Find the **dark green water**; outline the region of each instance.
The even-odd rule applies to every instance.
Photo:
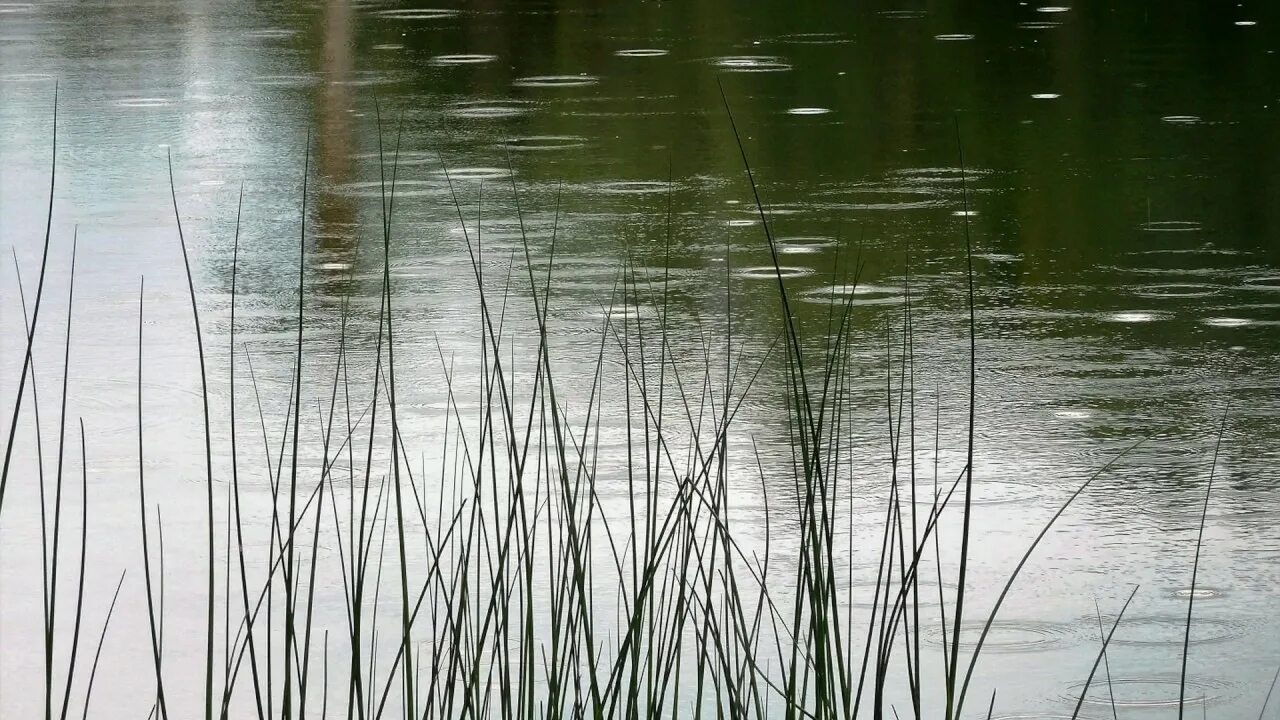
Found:
[[[50,296],[63,301],[72,230],[78,226],[76,412],[102,431],[90,447],[102,488],[128,487],[132,464],[133,306],[139,274],[152,289],[153,414],[175,418],[158,429],[157,471],[175,479],[159,491],[174,508],[199,507],[198,424],[176,421],[197,408],[190,332],[164,159],[172,151],[178,196],[212,335],[225,339],[237,188],[245,183],[237,334],[252,344],[269,414],[287,407],[304,153],[311,133],[306,285],[309,337],[321,348],[336,335],[343,296],[351,294],[357,356],[371,357],[381,274],[377,106],[388,156],[399,142],[391,274],[398,305],[406,423],[425,452],[438,445],[442,389],[437,337],[462,369],[475,368],[476,289],[449,181],[458,194],[472,241],[478,232],[490,291],[526,269],[519,220],[524,220],[536,269],[545,270],[555,226],[551,341],[569,372],[594,362],[601,322],[624,260],[672,288],[672,345],[695,359],[706,341],[723,344],[726,310],[737,341],[758,357],[778,331],[778,294],[762,229],[721,93],[731,107],[779,245],[796,316],[820,333],[832,293],[855,292],[857,439],[876,463],[886,458],[885,331],[900,332],[908,286],[913,301],[923,434],[942,404],[944,466],[962,467],[966,365],[965,224],[973,245],[977,298],[979,490],[986,534],[976,543],[978,606],[1068,490],[1142,435],[1163,431],[1078,504],[1011,600],[1006,648],[984,660],[982,683],[999,686],[1004,712],[1061,712],[1094,655],[1093,597],[1114,606],[1139,581],[1133,636],[1111,657],[1117,695],[1134,718],[1167,712],[1199,507],[1221,415],[1230,403],[1202,562],[1204,641],[1193,639],[1192,676],[1217,718],[1256,714],[1280,646],[1274,589],[1280,573],[1280,67],[1277,6],[1267,3],[1123,2],[1040,8],[1034,3],[483,2],[428,11],[382,2],[74,2],[0,3],[0,242],[15,247],[30,297],[43,234],[54,79],[60,83],[58,176]],[[10,262],[0,273],[0,388],[10,403],[22,357],[20,304]],[[783,372],[768,364],[739,429],[778,456]],[[34,597],[18,579],[34,567],[7,551],[0,569],[0,626],[19,638]],[[123,492],[102,513],[130,529],[135,499]],[[521,283],[510,323],[527,337],[535,330]],[[16,548],[39,539],[11,510],[3,520]],[[4,651],[4,676],[37,667],[39,660]],[[103,551],[99,584],[111,583],[120,564]],[[614,313],[653,317],[653,302]],[[45,321],[59,328],[66,309],[56,303]],[[318,398],[327,358],[313,360]],[[129,684],[102,682],[124,703]],[[29,709],[10,691],[0,706]],[[38,347],[58,357],[53,333]]]

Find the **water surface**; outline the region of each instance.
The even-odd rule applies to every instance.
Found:
[[[721,94],[732,107],[778,247],[793,312],[810,331],[821,333],[831,298],[853,297],[855,346],[853,439],[867,458],[866,493],[878,503],[887,481],[886,331],[901,333],[906,296],[911,295],[922,474],[931,477],[934,405],[941,407],[943,475],[963,467],[967,350],[964,246],[968,227],[977,291],[977,364],[975,605],[983,609],[1040,524],[1077,484],[1144,435],[1160,433],[1096,483],[1048,538],[1011,597],[974,683],[1000,689],[997,714],[1068,713],[1096,651],[1095,597],[1113,613],[1133,582],[1142,585],[1110,656],[1117,705],[1136,718],[1176,702],[1177,667],[1200,506],[1223,413],[1230,407],[1209,506],[1190,663],[1193,690],[1217,717],[1247,717],[1259,707],[1280,646],[1274,589],[1280,580],[1280,219],[1276,8],[1264,3],[1136,2],[1053,7],[1027,3],[806,3],[747,8],[727,2],[597,4],[570,0],[415,7],[391,2],[68,2],[0,3],[0,238],[15,251],[30,304],[45,221],[54,81],[59,85],[57,173],[51,266],[38,349],[44,422],[54,417],[72,235],[79,237],[70,417],[85,418],[95,514],[89,585],[100,598],[138,551],[133,343],[138,279],[146,275],[150,468],[170,535],[202,532],[203,477],[198,375],[165,165],[170,153],[215,375],[225,379],[233,233],[239,189],[244,186],[236,335],[250,347],[267,417],[278,426],[288,406],[300,236],[306,246],[307,404],[324,396],[345,297],[350,298],[353,357],[372,362],[382,268],[380,155],[398,154],[390,274],[397,305],[398,393],[411,447],[430,454],[440,443],[445,354],[461,377],[480,366],[476,282],[464,237],[479,241],[488,289],[552,268],[551,344],[567,375],[587,374],[625,261],[655,283],[669,278],[671,347],[692,362],[731,320],[733,339],[758,361],[779,329],[777,279]],[[40,670],[32,438],[20,433],[19,463],[3,521],[0,715],[29,716],[37,706],[10,681]],[[783,458],[784,372],[768,362],[741,414],[741,447],[756,437],[766,457]],[[115,664],[98,678],[101,702],[144,714],[126,635],[144,636],[140,583],[128,581]],[[13,264],[3,263],[0,388],[11,403],[22,358],[22,317]],[[199,622],[201,576],[174,560],[170,577],[175,628]],[[511,332],[534,337],[527,281],[512,283]],[[621,419],[606,420],[601,464],[622,460]],[[654,303],[633,298],[615,317],[656,317]],[[203,661],[176,631],[174,668]],[[756,483],[734,496],[747,513],[763,513]],[[305,236],[299,199],[310,147]],[[230,403],[224,379],[213,385],[215,411]],[[256,412],[253,396],[236,392],[243,418]],[[1110,713],[1096,687],[1085,708]]]

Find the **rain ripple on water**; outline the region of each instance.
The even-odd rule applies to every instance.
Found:
[[[1180,696],[1180,679],[1177,675],[1169,676],[1135,677],[1114,677],[1108,682],[1093,682],[1084,697],[1085,705],[1110,707],[1114,697],[1114,704],[1120,708],[1169,708],[1179,706],[1181,697],[1186,698],[1186,702],[1197,704],[1202,701],[1211,702],[1220,698],[1230,684],[1225,681],[1201,677],[1187,677],[1185,693]],[[1065,699],[1074,703],[1085,689],[1085,685],[1082,681],[1069,687]]]
[[[516,79],[512,84],[517,87],[532,88],[574,88],[590,86],[599,83],[599,77],[585,74],[577,75],[549,75],[529,76]]]
[[[733,72],[777,72],[790,70],[792,66],[781,57],[773,56],[725,56],[713,59],[714,65],[726,71]]]
[[[640,58],[648,58],[665,56],[669,53],[666,49],[651,48],[634,48],[615,51],[614,55],[619,57]]]
[[[521,116],[531,111],[532,104],[527,101],[511,100],[468,100],[454,103],[444,112],[451,117],[471,120],[480,119],[503,119]]]
[[[777,38],[777,42],[796,44],[810,44],[814,45],[837,44],[843,44],[851,41],[847,36],[840,33],[828,32],[803,32],[801,33],[791,33],[782,35]]]
[[[1143,223],[1140,227],[1143,231],[1152,232],[1191,232],[1201,230],[1201,224],[1196,221],[1165,220],[1163,221],[1150,221]]]
[[[992,652],[1019,653],[1043,651],[1052,648],[1072,639],[1071,627],[1056,623],[1009,620],[997,620],[992,623],[983,645],[984,649]],[[982,634],[985,623],[975,623],[962,626],[960,641],[963,647],[972,647]],[[950,631],[940,628],[926,636],[930,643],[940,646],[944,643],[943,635],[947,635],[945,642],[951,642]]]
[[[375,14],[383,18],[397,20],[433,20],[453,18],[459,16],[459,11],[450,9],[428,8],[418,9],[391,9],[378,11]]]
[[[836,303],[845,302],[855,305],[895,304],[901,302],[904,294],[902,289],[897,287],[866,284],[838,284],[813,289],[803,293],[798,297],[805,302],[824,304],[831,303],[834,297]]]
[[[436,56],[431,59],[432,65],[443,66],[474,65],[491,63],[498,59],[497,55],[483,54],[452,54]]]
[[[580,136],[562,135],[537,135],[535,136],[515,137],[500,143],[500,147],[510,150],[519,151],[549,151],[570,149],[584,147],[587,143],[586,138]]]
[[[1126,615],[1121,619],[1111,642],[1117,645],[1156,646],[1181,646],[1185,638],[1186,614],[1170,613],[1134,616]],[[1218,643],[1239,637],[1247,632],[1246,624],[1221,618],[1197,616],[1192,623],[1190,641],[1194,645]],[[1081,619],[1085,623],[1097,622],[1094,615]],[[1110,627],[1114,619],[1103,616],[1104,625]]]
[[[779,277],[783,279],[796,278],[811,275],[815,272],[813,268],[796,266],[780,266],[776,268],[772,266],[756,266],[737,269],[733,272],[735,276],[748,279],[775,279]]]

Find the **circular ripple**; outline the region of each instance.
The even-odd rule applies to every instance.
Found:
[[[994,716],[990,720],[1077,720],[1077,716],[1061,714],[1047,713],[1033,713],[1019,713]]]
[[[541,135],[512,138],[499,144],[506,149],[518,151],[543,151],[560,150],[584,147],[587,143],[587,139],[580,136],[558,135]]]
[[[943,34],[935,35],[935,40],[944,41],[966,41],[974,39],[975,36],[971,34],[955,33],[950,34]]]
[[[1065,6],[1045,6],[1037,8],[1037,12],[1044,13],[1061,13],[1069,11],[1072,8]]]
[[[842,193],[838,198],[842,201],[826,204],[827,209],[847,211],[897,211],[920,210],[940,207],[946,205],[946,201],[940,197],[932,190],[924,188],[907,188],[856,188]]]
[[[795,44],[843,44],[851,41],[848,37],[840,33],[822,32],[810,32],[808,33],[792,33],[779,36],[776,41],[781,42]]]
[[[1274,276],[1257,277],[1244,280],[1244,284],[1251,288],[1265,290],[1273,290],[1280,291],[1280,275]]]
[[[599,78],[581,73],[580,75],[552,75],[530,76],[517,79],[512,84],[517,87],[546,88],[568,88],[588,86],[598,84]]]
[[[595,191],[610,194],[650,194],[667,192],[669,187],[668,183],[656,181],[616,181],[603,183],[594,186]]]
[[[462,167],[448,169],[447,180],[469,182],[495,180],[509,177],[511,173],[508,169],[493,167]],[[444,171],[438,171],[442,179],[446,176]]]
[[[1017,23],[1017,27],[1022,29],[1035,30],[1045,30],[1059,27],[1061,23],[1049,21],[1029,21]]]
[[[751,218],[738,218],[728,220],[726,224],[730,227],[749,227],[758,224],[758,220]]]
[[[900,302],[903,294],[900,288],[867,284],[840,284],[813,289],[800,295],[801,301],[825,304],[830,303],[834,295],[836,302],[848,302],[854,305],[865,305],[894,304]]]
[[[1110,706],[1113,692],[1116,707],[1135,708],[1158,708],[1173,707],[1179,704],[1180,680],[1178,676],[1160,677],[1130,677],[1112,678],[1109,683],[1104,680],[1100,682],[1095,678],[1084,697],[1084,702],[1089,705]],[[1184,698],[1188,701],[1212,701],[1220,697],[1227,684],[1221,681],[1204,678],[1187,677]],[[1082,682],[1070,686],[1067,699],[1074,703],[1086,687]]]
[[[263,29],[253,30],[244,33],[245,36],[250,37],[264,39],[286,39],[296,35],[297,31],[285,28],[267,28]]]
[[[440,157],[436,152],[402,150],[397,153],[393,151],[381,156],[378,152],[353,154],[351,158],[360,161],[380,161],[388,166],[408,167],[426,165],[434,165],[440,163]]]
[[[467,65],[486,64],[497,60],[499,58],[495,55],[483,54],[452,54],[436,56],[431,59],[432,64],[440,66],[448,66]]]
[[[29,83],[51,81],[55,78],[53,75],[41,73],[9,73],[11,74],[0,75],[0,81],[4,82],[19,83]]]
[[[253,85],[268,87],[303,87],[313,85],[319,83],[319,78],[307,75],[267,75],[251,78],[248,82]]]
[[[927,11],[919,10],[901,9],[899,10],[888,10],[878,11],[877,14],[884,17],[892,19],[916,19],[924,17]]]
[[[787,114],[803,116],[822,115],[832,112],[829,108],[819,107],[795,107],[787,110]]]
[[[1069,627],[1052,623],[1014,621],[993,621],[983,645],[984,651],[1005,653],[1032,652],[1048,649],[1061,643],[1070,636]],[[983,629],[982,622],[962,626],[960,641],[963,647],[974,647],[981,636]],[[943,629],[926,635],[926,639],[931,643],[939,646],[943,644]],[[949,632],[945,642],[952,642]]]
[[[124,98],[113,103],[118,107],[129,108],[155,108],[168,106],[172,104],[171,100],[163,98]]]
[[[732,72],[772,72],[787,71],[791,69],[791,65],[782,58],[774,56],[726,56],[713,59],[714,64],[721,69]]]
[[[1193,590],[1190,588],[1182,588],[1176,589],[1170,593],[1171,597],[1182,599],[1194,598],[1196,600],[1205,600],[1216,599],[1222,597],[1226,591],[1220,588],[1199,585]]]
[[[328,81],[329,85],[352,87],[366,87],[389,83],[391,81],[389,77],[368,71],[357,71],[356,75],[345,79]]]
[[[1124,323],[1137,323],[1152,322],[1166,317],[1164,313],[1144,311],[1123,311],[1104,315],[1102,319],[1109,322]]]
[[[398,20],[432,20],[454,18],[460,13],[456,10],[448,9],[423,8],[421,9],[393,9],[378,11],[377,15],[384,18]]]
[[[638,48],[634,49],[626,49],[617,51],[613,54],[619,57],[642,58],[661,57],[669,54],[668,50],[653,48]]]
[[[1133,294],[1145,298],[1194,298],[1211,296],[1220,293],[1220,288],[1210,285],[1183,283],[1164,283],[1139,286],[1132,290]]]
[[[962,172],[959,167],[918,167],[914,168],[903,168],[890,171],[890,174],[906,182],[914,184],[935,184],[939,183],[960,184],[966,177],[970,179],[979,174],[989,174],[984,171],[970,168]]]
[[[1171,115],[1160,118],[1163,122],[1171,124],[1190,125],[1197,124],[1202,121],[1200,117],[1192,115]]]
[[[621,320],[625,321],[658,317],[657,311],[649,307],[642,307],[631,305],[624,306],[616,305],[610,308],[598,308],[584,313],[586,318],[594,320]]]
[[[1181,645],[1185,639],[1186,616],[1171,615],[1123,616],[1110,643],[1122,645],[1147,646]],[[1246,632],[1243,628],[1226,620],[1195,617],[1193,621],[1190,642],[1194,644],[1209,644],[1227,641],[1241,636]],[[1095,616],[1090,615],[1082,622],[1096,622]],[[1110,626],[1114,619],[1104,617],[1104,625]]]
[[[777,240],[775,245],[779,254],[815,254],[835,245],[834,239],[825,237],[788,237]]]
[[[758,266],[738,269],[733,273],[739,277],[753,279],[775,279],[780,276],[784,279],[808,276],[814,273],[814,268],[794,266],[781,266],[777,268],[770,266]]]
[[[1002,253],[974,253],[973,257],[996,263],[1008,263],[1021,261],[1022,257],[1016,254]]]
[[[1247,318],[1225,317],[1214,317],[1205,319],[1201,322],[1206,326],[1224,328],[1231,328],[1244,327],[1252,324],[1256,321]]]
[[[1037,486],[1029,482],[1006,480],[989,480],[974,483],[974,494],[971,505],[992,505],[1032,501],[1037,499]],[[956,506],[963,503],[964,489],[961,484],[957,489],[949,505]]]
[[[445,113],[452,117],[466,119],[504,119],[524,115],[530,111],[529,103],[517,101],[502,101],[472,100],[454,103]]]
[[[850,603],[853,607],[862,608],[871,608],[875,602],[877,586],[874,581],[861,581],[841,590],[847,590],[846,596],[852,599]],[[922,579],[919,589],[917,606],[921,608],[930,608],[939,606],[939,593],[937,584],[926,582]],[[888,601],[891,605],[896,602],[901,590],[901,586],[895,582],[890,589]],[[879,588],[879,602],[877,607],[883,607],[885,588],[882,584]],[[948,592],[954,592],[956,585],[948,581],[944,581],[943,586]],[[916,598],[914,592],[910,597],[913,602]]]
[[[1048,100],[1057,99],[1061,97],[1061,95],[1057,93],[1036,93],[1031,95],[1031,99]]]
[[[34,5],[29,3],[0,3],[0,14],[15,14],[29,12],[34,9]]]
[[[1191,232],[1201,230],[1201,223],[1194,221],[1187,221],[1169,220],[1167,221],[1154,221],[1143,223],[1140,227],[1143,231],[1152,232]]]
[[[412,180],[400,179],[395,182],[394,194],[396,198],[417,197],[448,191],[441,182],[425,180]],[[380,181],[370,181],[366,182],[349,183],[336,188],[336,192],[353,197],[378,198],[382,197],[384,190],[384,184]],[[389,182],[386,186],[386,193],[392,193]]]

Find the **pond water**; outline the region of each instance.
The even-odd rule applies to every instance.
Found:
[[[534,368],[537,328],[527,270],[550,280],[547,339],[573,409],[587,407],[604,320],[666,322],[670,352],[689,365],[741,351],[743,368],[763,363],[731,436],[747,479],[731,486],[732,501],[753,526],[767,513],[789,519],[790,475],[778,475],[765,510],[751,442],[769,467],[789,461],[782,352],[765,357],[780,329],[778,274],[805,335],[822,335],[833,298],[851,302],[848,439],[871,539],[888,492],[890,445],[906,300],[911,297],[920,477],[953,476],[964,466],[969,348],[965,240],[971,238],[976,299],[975,531],[963,643],[972,643],[1004,579],[1045,521],[1078,484],[1143,437],[1155,435],[1097,480],[1046,538],[1010,595],[975,674],[971,713],[998,687],[997,717],[1069,715],[1098,649],[1095,598],[1105,619],[1141,584],[1107,655],[1117,708],[1126,717],[1156,716],[1177,704],[1179,662],[1201,504],[1216,459],[1196,593],[1186,692],[1217,718],[1255,716],[1280,658],[1280,203],[1277,7],[1264,2],[988,3],[943,2],[773,3],[525,0],[417,7],[392,1],[0,3],[0,239],[14,254],[0,264],[0,396],[8,419],[25,355],[16,262],[31,306],[46,223],[55,80],[58,84],[57,163],[49,269],[35,350],[46,472],[54,459],[72,236],[78,244],[67,417],[85,421],[91,518],[86,621],[98,628],[121,570],[129,568],[94,694],[106,717],[145,716],[153,693],[138,532],[136,362],[138,284],[145,275],[147,470],[167,536],[168,668],[176,704],[200,702],[203,651],[205,480],[197,356],[165,162],[170,154],[212,378],[219,539],[227,532],[228,338],[235,222],[241,187],[235,362],[247,493],[259,502],[246,522],[257,537],[270,525],[257,408],[278,444],[290,400],[297,315],[299,237],[304,241],[303,443],[318,449],[345,307],[351,365],[373,365],[383,271],[381,155],[397,154],[390,262],[400,425],[415,468],[439,461],[447,445],[448,367],[473,412],[485,362],[472,241],[490,304],[505,294],[514,373]],[[0,531],[0,716],[29,717],[41,709],[42,658],[37,463],[30,411],[24,411]],[[625,507],[626,412],[605,410],[597,443],[603,505]],[[729,104],[777,244],[776,271],[725,104]],[[319,579],[318,614],[343,629],[342,577]],[[921,626],[926,679],[940,677],[942,638],[936,617]],[[874,584],[874,548],[840,591],[856,609]],[[606,395],[616,404],[626,380],[610,336]],[[1103,684],[1085,694],[1085,713],[1111,715]],[[955,572],[957,526],[943,530],[944,567]],[[623,299],[620,277],[649,284]],[[247,387],[249,352],[261,399]],[[934,454],[935,407],[942,431]]]

